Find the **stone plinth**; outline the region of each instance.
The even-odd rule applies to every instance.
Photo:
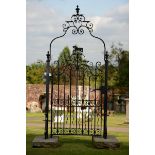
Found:
[[[120,147],[120,143],[116,138],[116,137],[110,135],[106,137],[108,138],[106,139],[105,139],[101,136],[92,136],[92,142],[95,147],[101,149],[114,149]]]
[[[53,147],[57,147],[61,144],[59,144],[59,140],[58,136],[54,136],[51,138],[45,139],[44,136],[37,136],[37,138],[36,136],[32,142],[32,147],[37,148],[46,148]]]

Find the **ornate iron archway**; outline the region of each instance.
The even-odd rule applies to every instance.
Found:
[[[108,68],[108,53],[106,50],[105,42],[100,38],[92,34],[93,30],[93,24],[85,19],[84,15],[79,13],[80,9],[77,5],[76,14],[72,15],[71,20],[67,21],[63,26],[63,30],[64,34],[57,37],[53,39],[50,43],[50,48],[47,54],[46,77],[46,98],[45,121],[45,131],[44,135],[46,140],[48,137],[48,125],[49,119],[48,115],[49,109],[49,102],[51,102],[51,137],[56,134],[60,135],[61,134],[73,134],[77,135],[80,134],[85,135],[83,134],[92,135],[102,135],[106,140],[107,136],[107,90]],[[72,34],[77,34],[81,35],[84,34],[84,28],[86,28],[92,37],[98,39],[103,43],[104,52],[105,70],[103,74],[103,69],[100,62],[97,62],[94,69],[94,73],[90,71],[93,70],[93,65],[86,60],[79,64],[79,55],[83,55],[83,49],[75,46],[73,47],[72,60],[74,56],[74,62],[71,62],[71,60],[68,60],[69,64],[66,66],[61,66],[58,61],[55,62],[57,66],[57,70],[54,70],[54,66],[50,66],[51,56],[51,46],[54,41],[62,37],[64,37],[69,29],[72,29]],[[104,75],[104,87],[102,84],[98,90],[100,93],[100,97],[97,98],[96,91],[97,93],[96,83],[99,72]],[[91,88],[90,89],[91,78],[94,79],[95,85],[94,90],[94,97],[92,100],[90,96]],[[76,78],[75,91],[75,95],[72,95],[73,91],[72,90],[72,79],[73,73]],[[85,77],[89,78],[88,79],[88,85],[87,98],[88,99],[84,98],[85,94]],[[60,97],[60,79],[62,75],[63,81],[63,97]],[[54,80],[58,81],[56,94],[58,95],[54,97]],[[82,92],[82,96],[79,95],[79,82],[82,77],[81,83],[83,91]],[[69,91],[70,92],[66,93],[66,84],[68,78]],[[51,82],[51,98],[49,98],[49,90],[50,80]],[[102,94],[104,94],[104,100],[102,103]],[[63,114],[63,118],[59,116],[60,113]],[[81,115],[83,116],[78,116],[80,111],[81,108]],[[97,120],[102,123],[97,125]],[[52,68],[51,71],[51,78],[50,75],[50,67]],[[84,109],[86,113],[84,115]],[[91,118],[90,115],[90,110],[91,112]],[[69,123],[65,120],[67,119]]]

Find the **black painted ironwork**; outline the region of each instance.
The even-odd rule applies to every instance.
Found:
[[[108,53],[106,50],[105,42],[100,38],[92,34],[93,30],[93,25],[90,21],[86,20],[83,14],[80,14],[80,10],[78,5],[76,9],[76,14],[73,14],[70,20],[63,24],[63,34],[55,38],[50,42],[50,47],[48,55],[47,53],[46,93],[46,100],[45,123],[45,138],[48,138],[48,119],[49,103],[51,104],[51,137],[54,135],[103,135],[104,138],[107,138],[107,93],[108,63]],[[91,36],[99,40],[103,43],[104,53],[105,69],[104,71],[101,62],[97,62],[94,66],[92,62],[85,60],[83,52],[83,48],[80,48],[76,46],[73,46],[73,51],[71,57],[67,62],[67,64],[62,64],[61,65],[59,61],[55,61],[51,68],[51,101],[49,102],[49,84],[50,81],[49,72],[51,56],[51,47],[53,42],[58,39],[66,35],[66,34],[69,29],[72,29],[72,34],[77,35],[75,34],[83,35],[87,29]],[[103,85],[103,81],[102,76],[104,76],[104,87]],[[100,83],[100,87],[96,85]]]
[[[68,62],[68,64],[62,64],[58,61],[55,62],[55,66],[52,67],[56,68],[52,70],[52,81],[51,85],[52,91],[51,90],[52,102],[51,100],[52,106],[52,117],[51,122],[52,126],[51,131],[51,135],[59,135],[63,134],[74,135],[102,135],[103,128],[101,124],[103,117],[100,110],[99,110],[102,104],[100,98],[100,91],[94,90],[96,91],[90,91],[94,87],[91,83],[95,82],[95,89],[97,88],[96,84],[100,81],[99,74],[103,74],[103,71],[101,71],[101,63],[99,62],[96,63],[95,66],[89,64],[94,64],[84,59],[83,50],[84,49],[74,46],[74,49],[72,53],[71,58]],[[90,124],[94,124],[92,129]],[[66,99],[68,95],[68,99]],[[53,84],[56,83],[56,85]]]
[[[49,86],[50,80],[49,76],[50,64],[50,56],[49,51],[46,56],[47,56],[47,58],[46,65],[47,63],[46,68],[46,102],[45,117],[45,131],[44,136],[45,134],[45,139],[49,138],[48,137],[48,118],[49,104]]]

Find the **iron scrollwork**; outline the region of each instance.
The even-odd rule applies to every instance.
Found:
[[[100,38],[92,34],[93,30],[93,24],[89,21],[85,19],[84,15],[79,13],[80,9],[78,5],[77,4],[76,12],[77,13],[72,15],[70,20],[66,21],[67,22],[62,25],[64,34],[57,37],[53,39],[50,43],[50,57],[51,55],[51,46],[53,42],[57,39],[64,37],[69,29],[72,28],[72,34],[77,35],[75,34],[80,34],[80,35],[84,34],[84,28],[86,28],[92,37],[97,39],[101,41],[103,43],[104,47],[104,61],[106,58],[106,49],[105,42]]]
[[[73,28],[72,30],[72,34],[84,34],[84,28],[83,30],[84,26],[86,28],[91,32],[93,32],[93,25],[90,21],[86,21],[84,16],[83,14],[79,14],[79,10],[80,10],[78,6],[77,6],[76,10],[76,14],[72,15],[71,19],[70,21],[66,21],[65,25],[64,23],[63,26],[63,31],[66,32],[67,32],[68,29],[72,27]]]

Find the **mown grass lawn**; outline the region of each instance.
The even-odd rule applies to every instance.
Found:
[[[93,147],[91,139],[93,137],[89,136],[59,136],[59,139],[61,146],[57,148],[32,148],[32,142],[35,136],[43,135],[44,131],[44,128],[40,126],[27,126],[26,133],[26,151],[27,155],[128,155],[129,153],[129,151],[128,132],[108,132],[108,134],[116,136],[120,141],[121,143],[121,147],[118,149],[113,150],[97,149]],[[110,116],[108,117],[109,125],[113,127],[118,127],[118,126],[122,127],[123,122],[125,119],[125,115],[116,115],[114,116]],[[36,123],[34,124],[40,123],[39,120],[43,120],[44,118],[44,114],[40,113],[27,113],[27,123]],[[128,125],[126,125],[124,126],[128,127]]]

